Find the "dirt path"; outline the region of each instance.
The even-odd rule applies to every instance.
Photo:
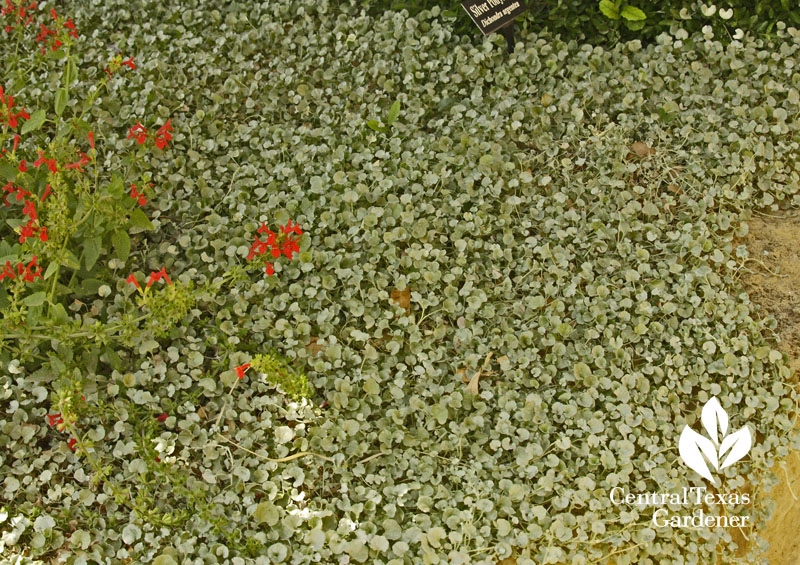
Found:
[[[777,320],[776,332],[780,338],[780,346],[792,358],[791,365],[794,372],[793,381],[800,375],[800,214],[795,212],[784,217],[753,217],[749,222],[750,232],[743,242],[748,248],[750,260],[745,265],[750,270],[741,277],[752,301],[760,305]],[[765,556],[771,565],[800,565],[800,455],[799,451],[793,453],[785,460],[777,463],[775,471],[781,481],[767,496],[776,501],[776,509],[766,528],[757,534],[771,545]]]

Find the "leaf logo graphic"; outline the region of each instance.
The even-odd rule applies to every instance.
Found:
[[[691,429],[688,425],[684,428],[679,441],[679,454],[684,463],[693,470],[716,486],[716,481],[710,470],[708,462],[715,471],[719,471],[733,464],[745,456],[752,447],[752,439],[749,429],[745,426],[736,432],[727,435],[729,419],[727,414],[715,396],[704,405],[701,415],[701,421],[709,439]]]

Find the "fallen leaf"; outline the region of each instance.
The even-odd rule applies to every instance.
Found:
[[[517,561],[515,557],[508,557],[500,561],[498,561],[496,565],[517,565]]]
[[[501,368],[501,370],[505,371],[509,369],[510,367],[510,361],[508,357],[509,356],[504,356],[497,358],[496,361],[500,364]]]
[[[401,307],[405,309],[407,313],[410,313],[410,288],[406,288],[402,290],[396,289],[391,292],[390,296],[392,301]]]
[[[306,345],[306,347],[311,354],[313,356],[318,354],[325,349],[325,346],[317,344],[319,338],[312,336],[310,339],[309,344]]]
[[[207,419],[208,415],[208,414],[206,410],[203,406],[200,406],[197,410],[196,412],[199,418],[203,420]]]
[[[493,352],[489,352],[485,360],[483,365],[472,377],[466,387],[467,391],[471,392],[476,395],[478,394],[479,390],[478,384],[481,376],[486,370],[493,355]]]
[[[455,372],[456,377],[459,377],[461,381],[465,384],[469,382],[469,380],[466,376],[466,368],[462,368]]]
[[[683,192],[678,186],[670,184],[670,185],[666,186],[669,191],[679,195],[684,193]]]
[[[656,151],[648,146],[644,142],[637,141],[632,144],[631,149],[636,155],[643,158],[651,154],[657,153]]]
[[[683,171],[683,167],[682,166],[678,166],[668,170],[668,174],[674,179],[678,177],[679,173]]]

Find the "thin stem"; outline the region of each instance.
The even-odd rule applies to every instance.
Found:
[[[277,463],[290,461],[302,457],[309,455],[315,456],[332,463],[335,462],[331,458],[311,452],[300,452],[283,458],[275,459],[264,456],[247,449],[218,433],[217,437],[252,455],[264,460]]]

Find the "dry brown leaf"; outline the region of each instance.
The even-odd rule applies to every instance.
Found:
[[[326,348],[322,345],[318,345],[317,343],[319,339],[318,337],[311,336],[309,342],[306,346],[307,349],[311,354],[313,356],[318,354]]]
[[[198,416],[201,420],[203,420],[207,419],[208,415],[207,411],[206,410],[203,406],[199,406],[196,412]]]
[[[497,358],[496,361],[500,364],[501,368],[501,370],[504,370],[503,366],[510,362],[508,356],[504,355],[504,356]]]
[[[469,382],[469,380],[466,376],[466,368],[462,368],[455,372],[456,377],[460,378],[461,381],[465,384]]]
[[[643,158],[648,156],[657,152],[642,142],[638,141],[632,144],[631,149],[636,155]]]
[[[668,174],[674,179],[678,177],[680,173],[680,172],[684,171],[682,166],[678,166],[668,170]]]
[[[678,186],[670,184],[670,185],[666,186],[669,191],[679,195],[683,193],[683,192]]]
[[[410,288],[406,288],[402,290],[395,289],[391,292],[390,296],[391,300],[401,307],[405,309],[407,313],[410,313]]]
[[[466,388],[470,392],[477,395],[479,391],[479,380],[481,376],[486,370],[493,355],[493,352],[489,352],[485,360],[483,366],[472,376]]]
[[[498,561],[496,565],[517,565],[517,561],[515,557],[511,556],[513,557],[508,557],[499,561]]]

